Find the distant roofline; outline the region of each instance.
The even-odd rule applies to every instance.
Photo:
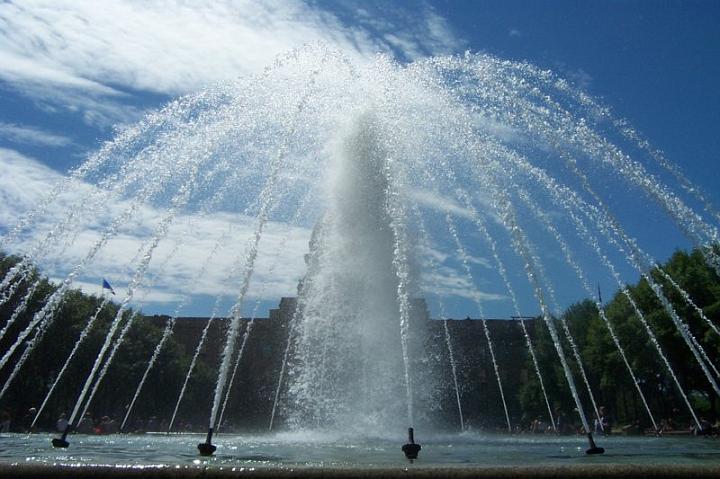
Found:
[[[470,317],[460,318],[429,318],[430,321],[441,321],[445,320],[450,321],[480,321],[483,319],[487,321],[516,321],[520,319],[527,321],[533,321],[539,319],[539,316],[531,316],[523,317],[509,316],[511,317],[489,318],[490,317],[482,318],[474,318]],[[182,316],[175,319],[178,321],[186,321],[193,320],[206,321],[211,318],[208,316]],[[268,317],[258,317],[254,318],[248,317],[241,317],[240,321],[251,321],[249,320],[261,321],[272,320]],[[155,314],[147,317],[170,318],[170,315]],[[225,321],[229,319],[228,317],[215,317],[214,320]]]

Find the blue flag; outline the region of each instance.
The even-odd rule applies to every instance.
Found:
[[[115,292],[109,283],[105,278],[103,278],[102,283],[102,288],[104,289],[108,289],[114,296],[115,294]]]

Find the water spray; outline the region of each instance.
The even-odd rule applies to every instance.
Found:
[[[339,216],[345,229],[335,238],[339,252],[358,257],[359,230],[371,246],[366,257],[378,261],[365,269],[372,293],[363,298],[350,275],[352,264],[326,260],[329,269],[316,276],[343,275],[352,305],[381,302],[397,290],[409,422],[412,426],[413,402],[407,345],[411,295],[415,290],[406,211],[407,199],[418,199],[429,215],[442,211],[457,216],[457,223],[479,223],[501,204],[500,219],[512,239],[547,325],[589,441],[588,454],[603,454],[589,426],[556,330],[556,319],[549,313],[544,296],[552,300],[552,287],[544,281],[541,263],[524,231],[533,232],[534,223],[524,230],[512,211],[522,185],[528,185],[528,199],[547,190],[543,197],[565,211],[559,232],[575,231],[610,272],[642,324],[699,428],[704,429],[647,320],[609,258],[619,253],[643,274],[718,394],[720,388],[706,356],[663,290],[665,282],[654,278],[656,263],[640,248],[591,185],[605,178],[588,172],[613,172],[631,188],[620,196],[623,211],[635,208],[645,195],[698,247],[711,268],[720,272],[720,257],[712,248],[720,234],[655,175],[625,151],[654,159],[717,220],[718,213],[692,184],[626,124],[554,74],[529,65],[479,54],[434,58],[407,64],[382,56],[358,67],[341,54],[314,45],[293,51],[261,75],[244,77],[178,100],[125,131],[60,183],[0,241],[1,246],[13,245],[24,231],[43,226],[46,212],[66,211],[41,239],[28,246],[29,253],[0,280],[0,303],[10,300],[31,277],[31,266],[59,245],[72,246],[95,211],[119,198],[124,202],[98,237],[0,358],[0,367],[8,367],[16,349],[25,348],[0,397],[57,318],[64,296],[118,233],[147,213],[146,204],[181,215],[198,213],[196,205],[206,194],[217,194],[199,216],[213,221],[228,212],[226,206],[257,198],[259,207],[255,246],[251,245],[237,308],[237,318],[255,266],[254,261],[264,222],[274,225],[288,216],[286,211],[270,215],[282,194],[294,201],[308,190],[314,211],[293,224],[308,226],[317,212],[332,206],[331,189],[317,183],[316,178],[328,178],[340,198],[346,198]],[[311,379],[330,366],[354,358],[342,344],[317,370],[313,361],[287,363],[287,348],[279,385],[288,366],[296,369],[287,389],[299,423],[328,403],[355,406],[355,380],[332,396]],[[326,345],[311,334],[335,330],[296,322],[288,326],[291,339],[298,336],[298,358],[313,358],[315,343]],[[224,388],[232,354],[224,354],[206,441],[197,446],[203,457],[215,453],[211,435],[223,421],[214,421]],[[367,399],[368,406],[395,414],[401,370],[393,364],[381,379],[395,402]],[[99,353],[68,426],[51,442],[55,448],[68,448],[68,434],[78,426],[75,419],[109,344]],[[517,315],[521,315],[510,280],[492,242],[489,244]],[[657,271],[704,321],[701,303],[696,303],[659,267]],[[409,460],[416,458],[420,450],[410,426],[403,451]],[[0,333],[2,337],[31,301],[29,290]],[[556,426],[529,338],[523,328],[552,424]],[[379,357],[367,357],[380,369],[397,359],[396,347]],[[359,133],[344,140],[337,126],[356,123]],[[65,194],[83,193],[76,207],[64,208]],[[223,171],[239,171],[237,181],[222,181],[214,176]],[[324,305],[322,292],[313,297],[307,310],[314,312]],[[348,157],[339,172],[330,167],[337,152]],[[373,330],[374,338],[395,340],[386,329]],[[523,142],[507,141],[513,132],[523,132]],[[137,270],[139,286],[148,264],[143,262]],[[394,302],[387,307],[370,307],[396,315]],[[489,222],[490,230],[475,228],[488,238],[497,228]],[[468,244],[459,259],[475,257]],[[384,277],[391,260],[397,277]],[[190,376],[188,372],[173,416],[173,420]],[[332,305],[342,320],[345,305]],[[332,316],[318,325],[336,327]],[[606,245],[614,249],[608,258],[600,251]],[[119,316],[112,323],[111,335],[120,327]],[[206,328],[190,368],[190,372],[205,338]],[[472,207],[471,200],[484,205],[479,213]],[[85,178],[96,185],[86,194]],[[558,155],[566,164],[545,161]],[[87,404],[105,373],[102,369]],[[188,175],[187,190],[176,191]],[[572,188],[562,185],[570,172]],[[582,271],[584,261],[577,257],[577,271]],[[261,179],[270,178],[258,195]],[[444,295],[452,284],[435,292]],[[309,299],[298,297],[298,308]],[[370,110],[367,122],[359,116]],[[381,351],[383,343],[367,351]],[[594,239],[596,228],[603,244]],[[277,406],[278,388],[270,424]],[[467,230],[457,229],[461,240]],[[446,179],[437,174],[447,168]],[[257,211],[253,206],[242,217]]]

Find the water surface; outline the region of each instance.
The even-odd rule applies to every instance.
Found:
[[[329,434],[307,433],[283,433],[272,435],[217,435],[213,442],[219,447],[213,457],[205,458],[198,456],[196,444],[205,440],[202,434],[162,435],[157,434],[93,436],[76,435],[69,437],[69,449],[53,449],[50,443],[53,434],[0,434],[0,464],[96,466],[107,465],[117,466],[210,467],[246,469],[259,468],[371,468],[405,467],[409,464],[400,450],[404,438],[349,439]],[[596,442],[607,450],[603,456],[586,456],[587,443],[583,437],[514,436],[463,434],[459,435],[437,435],[426,438],[416,436],[423,448],[414,467],[468,468],[494,466],[577,466],[597,464],[648,465],[674,464],[708,466],[720,464],[720,441],[712,438],[678,437],[602,437]]]

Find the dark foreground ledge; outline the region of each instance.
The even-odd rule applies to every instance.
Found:
[[[360,469],[338,468],[237,468],[217,468],[158,466],[54,466],[21,464],[17,465],[0,465],[0,477],[29,479],[38,478],[95,478],[170,479],[175,478],[186,479],[221,479],[234,477],[255,478],[299,478],[304,479],[337,477],[343,479],[390,478],[494,478],[505,479],[534,477],[547,479],[578,478],[598,479],[607,478],[651,478],[655,479],[674,478],[720,478],[720,466],[659,465],[607,465],[599,464],[588,466],[515,466],[464,468],[421,467],[410,465],[405,468],[376,468]]]

